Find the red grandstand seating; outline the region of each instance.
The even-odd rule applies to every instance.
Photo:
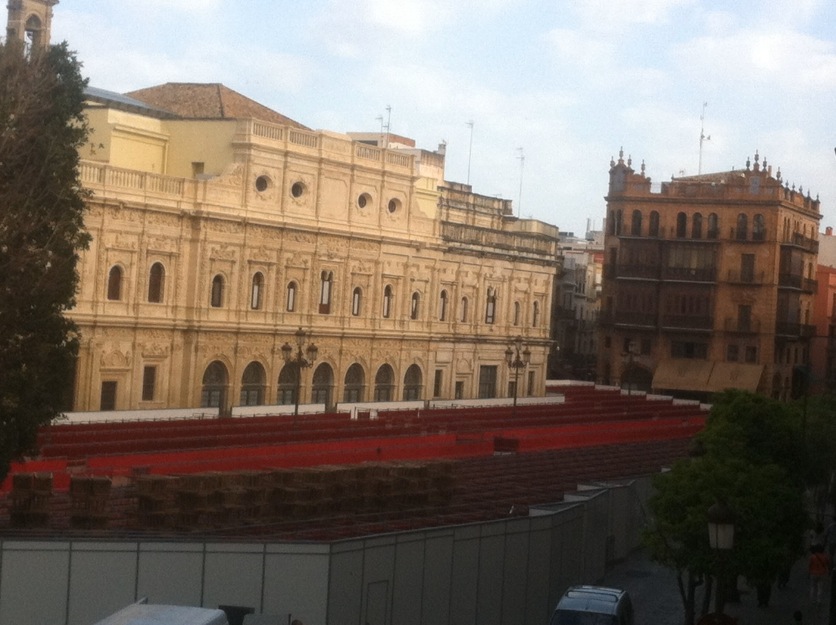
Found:
[[[565,403],[428,410],[378,411],[378,418],[352,419],[346,414],[187,419],[99,424],[56,424],[43,429],[38,437],[42,456],[12,465],[12,473],[51,472],[57,501],[66,496],[72,475],[113,478],[111,510],[149,526],[172,528],[189,525],[195,527],[251,526],[254,532],[265,523],[294,535],[319,536],[325,531],[308,517],[328,516],[331,536],[379,527],[421,527],[428,523],[457,522],[524,511],[529,505],[559,500],[560,494],[581,480],[605,479],[651,471],[686,453],[690,439],[703,425],[707,413],[697,404],[674,404],[672,400],[622,394],[619,390],[565,387]],[[338,482],[304,487],[306,495],[283,499],[284,515],[267,517],[270,501],[263,475],[305,469],[334,477],[339,471],[311,468],[323,465],[348,467]],[[174,476],[228,476],[223,486],[201,487],[207,478],[195,477],[198,488],[185,479],[173,493],[133,501],[118,484],[152,483]],[[352,471],[393,462],[402,468],[377,478],[374,487],[360,487]],[[427,461],[444,459],[454,471],[432,478],[425,474]],[[12,476],[2,486],[8,493]]]

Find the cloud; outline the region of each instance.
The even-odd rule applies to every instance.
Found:
[[[673,53],[680,64],[696,74],[724,84],[734,84],[758,82],[773,84],[777,90],[811,88],[817,91],[836,89],[836,44],[818,39],[800,32],[783,30],[756,30],[750,29],[719,36],[709,35],[696,38],[674,48]]]
[[[133,12],[141,14],[146,14],[150,11],[156,12],[158,11],[167,13],[172,12],[188,13],[195,16],[205,15],[208,13],[214,13],[227,4],[221,0],[120,0],[120,10]]]
[[[551,50],[559,60],[583,72],[594,71],[600,71],[610,67],[615,57],[615,45],[609,41],[592,37],[582,31],[565,28],[555,28],[548,32],[544,38]]]
[[[311,19],[312,30],[318,37],[322,45],[339,57],[356,58],[379,56],[386,50],[397,49],[399,40],[417,41],[429,33],[443,27],[450,13],[447,3],[440,0],[360,0],[349,2],[342,0],[329,0],[324,8]]]
[[[612,0],[572,0],[567,3],[570,10],[580,21],[582,28],[589,31],[618,32],[623,31],[637,24],[644,24],[657,25],[669,22],[671,14],[682,8],[686,8],[695,4],[697,0],[644,0],[640,2],[612,2]]]

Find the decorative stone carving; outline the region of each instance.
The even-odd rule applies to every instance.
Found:
[[[137,249],[138,245],[137,237],[135,235],[131,235],[119,233],[112,240],[110,247],[115,249],[128,250],[132,251]]]
[[[201,220],[207,229],[213,232],[223,233],[225,234],[240,233],[241,229],[240,224],[232,221],[216,219],[204,219],[206,220]]]
[[[142,346],[141,351],[142,357],[147,358],[164,358],[168,356],[170,351],[169,346],[156,343],[152,343],[150,344],[146,344]]]
[[[228,260],[233,261],[237,259],[238,250],[226,244],[222,244],[212,248],[210,255],[210,259],[215,260]]]
[[[226,167],[222,174],[218,178],[213,181],[216,184],[231,186],[240,188],[243,184],[244,163],[232,163]]]
[[[145,238],[145,247],[148,252],[152,252],[168,254],[175,254],[179,252],[179,244],[177,240],[169,237],[150,236]]]
[[[107,369],[111,370],[118,369],[126,369],[130,368],[131,362],[131,353],[129,350],[121,351],[116,349],[102,351],[100,362],[101,369]]]
[[[456,373],[472,373],[473,362],[472,358],[468,358],[463,356],[459,356],[456,360]]]

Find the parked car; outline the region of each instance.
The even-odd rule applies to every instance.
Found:
[[[570,587],[560,599],[550,620],[550,625],[633,625],[633,609],[631,600],[627,591],[604,587],[583,585]]]

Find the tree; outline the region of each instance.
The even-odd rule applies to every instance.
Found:
[[[833,417],[836,412],[836,397],[833,393],[802,398],[799,409],[803,415],[803,427],[807,446],[806,481],[812,495],[819,520],[822,520],[829,505],[836,509],[836,421]]]
[[[711,573],[716,570],[718,556],[710,551],[707,529],[707,509],[718,500],[724,502],[735,514],[735,546],[725,565],[735,575],[743,575],[754,586],[770,585],[801,553],[808,517],[804,505],[806,465],[800,414],[791,407],[764,397],[735,391],[721,394],[714,403],[705,429],[698,437],[700,455],[677,463],[671,471],[657,476],[655,482],[656,492],[649,502],[655,524],[646,532],[645,541],[654,560],[675,569],[688,625],[695,621],[697,588],[705,583],[702,613],[707,611],[711,590]]]
[[[64,313],[73,306],[78,280],[76,265],[80,251],[86,248],[90,237],[84,229],[83,218],[86,194],[80,185],[78,148],[85,142],[88,130],[83,111],[85,81],[80,74],[80,64],[64,44],[27,53],[22,44],[12,39],[0,46],[0,480],[6,477],[11,462],[33,449],[39,428],[54,419],[65,406],[66,389],[72,381],[78,339],[75,325]]]

